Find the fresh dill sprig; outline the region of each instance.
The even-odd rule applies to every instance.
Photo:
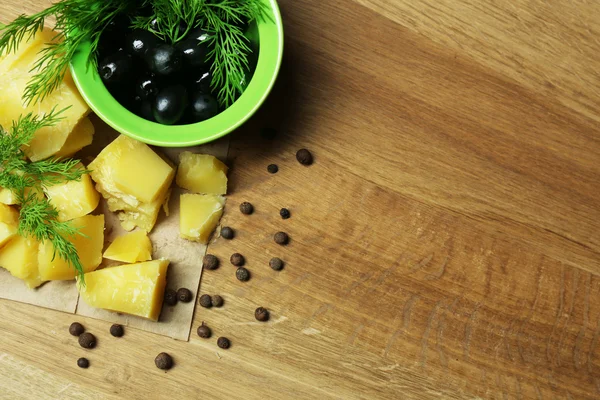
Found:
[[[206,8],[203,14],[203,25],[207,31],[212,33],[210,40],[213,48],[207,56],[212,62],[211,70],[212,76],[211,86],[218,89],[217,98],[221,106],[228,107],[243,93],[246,73],[249,69],[249,55],[252,51],[249,46],[249,41],[240,27],[245,23],[250,23],[265,17],[265,4],[259,0],[220,0],[206,3]]]
[[[31,192],[24,200],[21,204],[18,233],[24,236],[31,236],[41,242],[49,241],[53,245],[54,253],[53,259],[57,256],[65,261],[78,272],[79,277],[83,280],[84,271],[76,248],[71,239],[76,235],[82,235],[82,233],[69,222],[64,222],[58,221],[58,212],[50,203],[47,199],[40,200],[36,193]]]
[[[24,38],[29,39],[44,28],[44,24],[47,18],[54,17],[56,21],[55,25],[56,35],[41,51],[31,71],[35,74],[27,85],[24,92],[23,97],[27,105],[41,101],[60,86],[71,60],[77,51],[80,44],[90,39],[92,52],[89,61],[90,65],[96,67],[96,50],[102,33],[108,24],[118,15],[135,4],[135,0],[62,0],[52,5],[45,10],[29,16],[21,15],[9,24],[0,28],[0,55],[16,52],[20,43]]]
[[[212,76],[211,87],[218,88],[217,99],[222,107],[229,107],[241,94],[244,89],[243,84],[250,66],[248,57],[252,50],[241,26],[245,24],[265,17],[266,5],[260,0],[146,0],[143,4],[152,6],[153,12],[149,15],[135,17],[132,22],[133,27],[150,31],[165,41],[174,44],[186,37],[190,30],[197,27],[203,27],[210,35],[210,43],[212,49],[207,56],[211,63],[211,70]]]
[[[66,109],[58,111],[54,108],[49,113],[39,116],[30,113],[21,117],[13,123],[11,130],[7,131],[0,127],[0,187],[11,190],[16,196],[21,208],[20,211],[18,231],[20,235],[33,237],[39,241],[49,241],[54,247],[54,256],[60,257],[76,270],[82,278],[84,273],[80,258],[74,245],[70,240],[74,235],[80,234],[77,228],[73,227],[69,222],[58,221],[58,212],[44,196],[40,195],[46,187],[65,181],[80,179],[82,175],[89,172],[82,168],[75,168],[79,161],[70,159],[63,160],[55,158],[33,162],[28,161],[23,151],[23,147],[27,145],[37,130],[54,125],[61,120],[61,115]]]
[[[198,21],[200,14],[204,11],[206,0],[143,0],[142,7],[150,7],[152,10],[149,15],[137,15],[132,20],[132,27],[138,29],[148,30],[164,41],[169,43],[174,44],[182,40],[190,30],[198,26]]]

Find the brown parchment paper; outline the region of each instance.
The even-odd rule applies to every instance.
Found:
[[[74,282],[49,282],[36,290],[30,290],[20,281],[10,275],[7,271],[0,269],[0,298],[12,300],[107,321],[117,323],[180,340],[188,340],[196,301],[185,304],[179,303],[174,307],[165,306],[158,322],[150,321],[137,317],[91,307],[79,298]],[[153,244],[153,259],[165,258],[170,260],[167,279],[167,287],[176,290],[181,287],[189,288],[197,297],[202,270],[202,259],[206,252],[206,246],[179,238],[179,196],[182,191],[173,183],[173,188],[169,203],[169,217],[162,210],[153,231],[149,235]],[[93,143],[76,155],[87,166],[103,148],[119,135],[97,118],[92,116],[92,120],[96,129]],[[155,150],[165,155],[177,166],[178,157],[182,150],[214,155],[225,162],[230,141],[226,138],[206,145],[187,148],[156,148]],[[125,233],[116,215],[110,212],[105,201],[102,198],[97,213],[104,213],[106,222],[104,250],[118,236]],[[104,259],[101,268],[120,264]]]
[[[69,313],[75,313],[78,300],[78,292],[73,282],[67,281],[59,281],[49,282],[36,289],[29,289],[24,282],[19,279],[12,276],[7,270],[0,268],[0,298],[25,303]]]

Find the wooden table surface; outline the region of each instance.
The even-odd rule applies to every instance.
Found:
[[[75,399],[439,399],[598,399],[600,392],[600,3],[591,1],[494,0],[280,0],[286,31],[286,55],[277,88],[257,117],[230,138],[230,204],[223,221],[239,230],[235,241],[219,241],[208,249],[225,261],[221,269],[204,273],[200,292],[223,295],[227,304],[221,309],[196,309],[193,331],[203,320],[234,343],[228,351],[217,350],[214,340],[203,340],[194,335],[188,344],[129,329],[122,341],[109,340],[107,322],[81,319],[100,338],[97,350],[84,352],[66,332],[73,316],[6,301],[0,302],[0,399]],[[1,22],[44,7],[46,0],[4,0],[0,6]],[[245,254],[254,277],[245,285],[235,280],[227,259],[235,251]],[[154,367],[153,357],[162,350],[173,354],[177,367],[165,374]],[[295,161],[295,150],[304,147],[314,151],[315,165],[305,168]],[[270,238],[276,230],[287,230],[293,239],[287,248],[278,247]],[[270,323],[256,323],[252,312],[261,305],[272,311]],[[287,262],[280,274],[268,269],[268,260],[276,254]],[[256,214],[248,218],[236,209],[241,201],[254,202]],[[93,365],[89,370],[78,370],[75,360],[86,353]],[[277,138],[268,141],[259,132],[266,126],[277,129]],[[277,211],[284,206],[291,208],[292,218],[282,222]],[[265,171],[268,164],[278,163],[281,172],[272,176]]]

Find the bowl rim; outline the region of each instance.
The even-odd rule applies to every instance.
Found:
[[[166,147],[187,147],[211,142],[228,134],[246,122],[266,100],[274,85],[282,64],[284,42],[283,25],[280,11],[276,0],[262,0],[269,10],[265,19],[258,22],[259,42],[258,62],[253,76],[244,92],[234,104],[218,115],[208,120],[193,124],[168,126],[146,120],[134,114],[121,105],[108,91],[96,71],[88,67],[87,60],[90,50],[90,42],[82,43],[70,64],[70,70],[73,80],[81,95],[93,111],[105,122],[114,129],[121,133],[148,144]],[[203,131],[213,132],[206,135],[197,133]]]

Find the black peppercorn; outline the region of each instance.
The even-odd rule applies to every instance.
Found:
[[[82,324],[78,323],[79,322],[75,322],[71,324],[69,328],[69,333],[74,336],[80,336],[85,330]]]
[[[79,367],[85,369],[87,369],[89,366],[89,360],[85,358],[79,358],[77,361],[78,368]]]
[[[237,269],[236,274],[236,278],[240,281],[244,282],[249,280],[250,278],[250,273],[246,268],[242,267],[241,267]]]
[[[225,337],[219,337],[217,341],[217,345],[222,349],[228,349],[231,345],[231,343],[229,339]]]
[[[270,164],[269,166],[268,164],[267,170],[269,173],[274,174],[278,172],[278,166],[275,164]]]
[[[78,339],[80,346],[87,349],[91,349],[95,347],[96,345],[96,339],[94,335],[88,332],[84,332],[86,333],[81,334]]]
[[[249,215],[253,213],[254,209],[253,205],[250,203],[248,202],[244,202],[240,204],[240,209],[241,213],[245,215]]]
[[[212,300],[210,295],[206,294],[202,295],[201,295],[199,299],[199,303],[202,307],[207,308],[213,307],[212,306]]]
[[[177,290],[177,300],[183,303],[188,303],[193,300],[193,296],[192,292],[188,289],[186,288],[181,288]]]
[[[266,308],[262,307],[260,307],[255,310],[255,318],[259,321],[264,322],[269,320],[269,312]]]
[[[289,219],[291,215],[289,210],[286,208],[282,208],[280,211],[280,215],[282,219]]]
[[[284,232],[277,232],[274,236],[274,240],[277,244],[284,245],[288,244],[289,240],[289,236]]]
[[[124,328],[122,325],[118,324],[113,324],[110,328],[110,334],[114,337],[122,337],[124,334]]]
[[[306,149],[301,149],[296,153],[296,157],[297,161],[303,165],[311,165],[313,162],[313,157],[311,153]]]
[[[209,338],[212,336],[212,332],[210,328],[203,323],[202,324],[202,325],[198,327],[197,332],[198,336],[202,338]]]
[[[163,352],[163,353],[158,354],[155,359],[155,363],[156,367],[162,370],[168,370],[172,368],[173,366],[173,361],[172,357],[168,354]]]
[[[177,293],[175,290],[171,289],[167,289],[165,290],[164,299],[164,304],[165,304],[169,306],[174,306],[177,304],[178,298]]]
[[[219,265],[219,261],[217,257],[211,254],[208,254],[204,256],[203,261],[203,267],[207,269],[208,270],[212,270],[217,269]]]
[[[219,295],[213,295],[211,299],[212,301],[212,305],[215,307],[219,307],[223,306],[224,302],[224,299]]]
[[[225,239],[230,240],[234,238],[235,234],[233,229],[229,227],[223,227],[221,230],[221,236]]]
[[[269,262],[269,264],[272,269],[276,271],[279,271],[283,269],[284,264],[282,260],[280,258],[274,257]]]
[[[230,260],[231,264],[232,264],[235,266],[242,266],[245,264],[245,260],[244,256],[239,253],[235,253],[231,255]]]

